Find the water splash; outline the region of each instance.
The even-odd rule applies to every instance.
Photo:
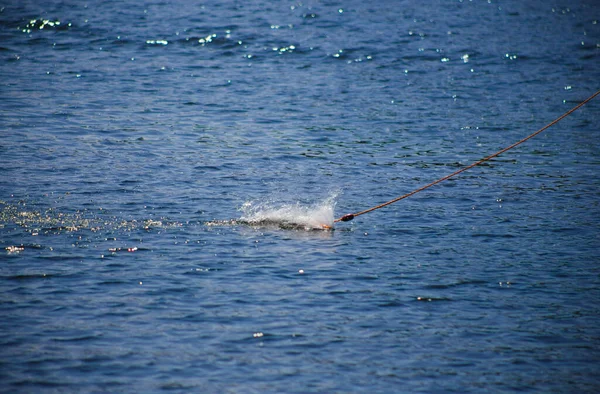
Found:
[[[275,226],[287,229],[320,230],[328,230],[333,229],[334,219],[334,210],[338,193],[334,193],[324,200],[314,204],[308,205],[304,205],[299,202],[291,203],[284,203],[273,201],[249,201],[243,204],[240,209],[243,213],[240,219],[235,222],[255,226]]]

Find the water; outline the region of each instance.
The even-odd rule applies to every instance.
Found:
[[[400,202],[325,231],[305,231],[344,215],[366,209],[412,190],[513,143],[559,116],[598,89],[600,74],[600,8],[595,1],[500,1],[272,2],[116,2],[86,1],[7,2],[0,11],[0,349],[1,392],[413,392],[598,392],[600,367],[599,101],[593,101],[551,129],[489,163]]]

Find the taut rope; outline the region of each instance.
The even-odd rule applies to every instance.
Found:
[[[512,149],[546,130],[568,116],[600,94],[600,90],[595,93],[550,123],[533,133],[519,141],[505,148],[482,159],[454,172],[408,193],[376,206],[356,213],[347,214],[339,218],[334,220],[334,223],[342,221],[344,222],[353,220],[356,217],[381,208],[399,201],[418,193],[474,167],[492,159],[509,150]]]

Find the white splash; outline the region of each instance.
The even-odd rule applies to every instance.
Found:
[[[275,225],[280,227],[303,228],[307,230],[320,229],[318,230],[333,228],[334,220],[334,209],[338,192],[318,203],[310,205],[303,205],[298,202],[294,203],[279,203],[272,201],[261,202],[253,201],[246,202],[240,209],[243,213],[240,220],[249,224],[264,225]]]

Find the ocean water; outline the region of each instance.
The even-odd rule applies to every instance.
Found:
[[[520,140],[572,108],[600,88],[600,4],[592,0],[512,1],[234,1],[7,1],[0,6],[0,392],[205,392],[210,393],[599,392],[600,380],[600,98],[594,100],[542,134],[491,161],[400,202],[321,231],[320,226],[402,195]]]

